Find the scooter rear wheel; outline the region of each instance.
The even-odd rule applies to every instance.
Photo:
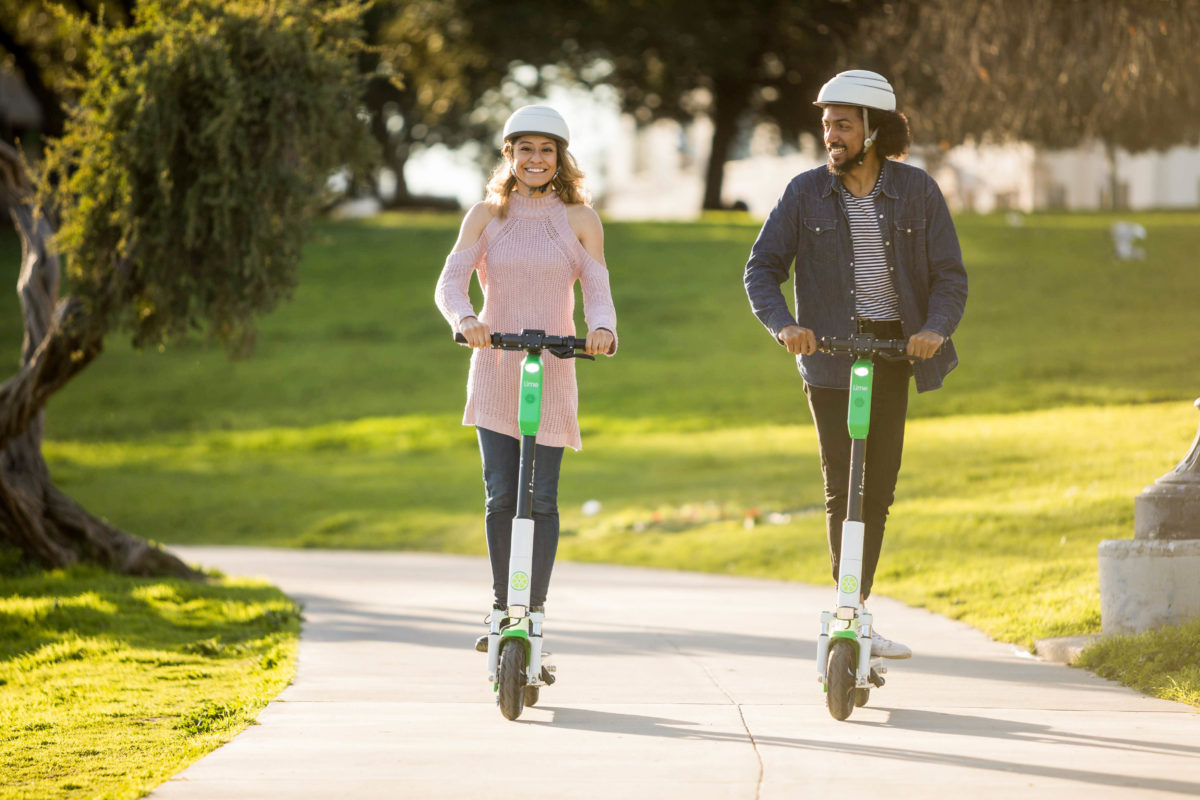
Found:
[[[524,642],[514,639],[503,640],[499,666],[499,680],[498,701],[502,715],[509,720],[516,720],[522,712],[524,705],[526,685],[526,655]]]
[[[870,689],[862,688],[856,688],[854,692],[854,705],[857,707],[863,707],[867,705],[870,695]]]
[[[846,639],[835,639],[830,645],[826,673],[826,701],[828,710],[833,718],[840,721],[849,718],[855,704],[856,663],[857,647],[853,641]]]
[[[523,694],[524,706],[531,707],[535,706],[539,699],[540,693],[540,687],[534,686],[525,686]]]

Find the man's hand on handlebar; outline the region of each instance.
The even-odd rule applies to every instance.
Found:
[[[607,355],[611,350],[615,340],[613,334],[608,330],[603,328],[599,328],[590,332],[587,335],[585,352],[590,355],[602,354]]]
[[[938,350],[945,341],[945,337],[935,331],[925,329],[910,337],[907,345],[906,354],[923,360],[931,357],[936,354]]]
[[[491,345],[490,337],[491,333],[489,327],[474,317],[466,317],[460,323],[459,328],[460,332],[467,341],[468,346],[472,348],[485,348]]]
[[[817,350],[817,342],[812,330],[795,325],[789,325],[781,329],[777,335],[778,341],[785,346],[789,353],[796,355],[811,355]]]

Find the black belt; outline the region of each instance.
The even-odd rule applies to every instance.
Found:
[[[899,339],[904,337],[901,320],[873,320],[860,317],[857,321],[857,333],[870,333],[878,339]]]

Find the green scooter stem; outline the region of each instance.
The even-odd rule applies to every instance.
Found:
[[[517,518],[532,519],[533,473],[536,448],[536,435],[540,422],[543,381],[543,371],[539,352],[528,352],[522,364],[519,410],[518,415],[522,437],[516,514]]]
[[[850,477],[846,519],[861,523],[865,481],[866,440],[869,433],[874,364],[870,358],[859,358],[852,366],[848,401],[847,426],[851,440]]]

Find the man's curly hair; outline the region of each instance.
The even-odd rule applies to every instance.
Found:
[[[869,109],[868,114],[869,123],[872,129],[879,129],[874,146],[881,158],[898,157],[906,154],[911,143],[911,134],[907,118],[903,113]]]

